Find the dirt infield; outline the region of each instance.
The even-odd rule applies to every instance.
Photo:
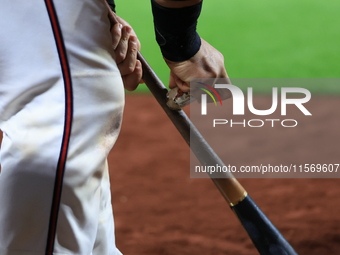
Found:
[[[127,102],[121,135],[109,158],[111,170],[113,206],[115,212],[117,245],[124,254],[161,255],[212,254],[247,255],[258,254],[241,225],[213,184],[210,179],[189,179],[189,149],[172,124],[151,96],[132,96],[127,96]],[[324,254],[340,254],[340,206],[338,201],[340,196],[339,179],[241,179],[239,180],[262,210],[293,246],[299,254],[317,255]],[[310,127],[312,132],[319,134],[315,123],[324,123],[332,115],[330,139],[336,139],[340,137],[336,135],[340,125],[339,108],[340,98],[319,98],[308,104],[314,112],[322,111],[322,103],[333,99],[334,111],[328,113],[324,120],[316,121]],[[321,139],[317,140],[320,151],[328,150],[334,156],[339,157],[339,148],[335,143],[329,144],[329,139]],[[317,161],[317,153],[312,159]],[[233,134],[236,139],[240,136]],[[236,162],[235,155],[231,155]],[[268,143],[265,147],[268,151]]]
[[[210,179],[190,179],[189,174],[189,148],[153,98],[147,95],[142,96],[128,95],[121,135],[111,153],[109,159],[111,173],[113,206],[115,214],[117,245],[125,255],[191,255],[195,254],[210,255],[252,255],[258,254],[243,228]],[[318,255],[331,255],[340,254],[340,196],[339,179],[238,179],[262,210],[293,246],[299,254]],[[313,113],[313,125],[308,125],[308,132],[319,137],[317,141],[318,149],[335,159],[339,159],[340,116],[338,112],[340,98],[317,98],[310,101],[309,106]],[[233,130],[230,143],[232,147],[242,135]],[[256,139],[242,145],[241,150],[249,151],[248,146],[256,143]],[[245,160],[230,151],[230,156],[234,162]],[[326,135],[319,131],[326,122],[330,126]],[[326,102],[335,105],[330,112],[322,107]],[[258,146],[265,154],[272,145],[265,144],[265,146]],[[275,142],[285,149],[284,142],[278,137]],[[324,160],[318,158],[319,153],[314,153],[313,160]],[[280,154],[277,148],[274,153]]]

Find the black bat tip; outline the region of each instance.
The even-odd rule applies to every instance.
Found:
[[[236,205],[231,208],[236,214],[252,240],[255,246],[261,255],[297,255],[296,251],[293,248],[278,230],[271,222],[256,204],[248,195],[246,198]]]

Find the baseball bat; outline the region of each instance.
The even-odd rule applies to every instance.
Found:
[[[236,215],[247,232],[258,251],[262,255],[296,255],[297,253],[251,198],[246,191],[231,173],[215,173],[211,175],[211,179]],[[218,165],[222,167],[226,166],[209,145],[194,125],[187,116],[183,110],[178,111],[170,109],[166,104],[167,100],[166,95],[168,91],[140,53],[138,53],[138,59],[141,61],[143,69],[143,80],[149,89],[187,143],[192,151],[203,166],[207,166]]]
[[[251,198],[242,186],[231,173],[215,173],[210,176],[212,180],[239,220],[248,234],[260,255],[295,255],[297,254],[293,248]],[[226,166],[213,150],[187,116],[183,110],[171,110],[167,105],[167,89],[149,65],[139,51],[136,58],[142,63],[143,75],[143,79],[148,88],[175,126],[189,146],[192,151],[203,166],[219,165],[220,167]],[[109,17],[112,23],[117,23],[115,15],[110,8],[109,13]]]

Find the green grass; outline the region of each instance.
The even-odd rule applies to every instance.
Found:
[[[336,0],[255,0],[204,0],[203,9],[198,25],[199,34],[225,55],[225,64],[230,78],[340,78],[340,32],[339,28],[340,20],[340,1]],[[150,4],[149,0],[116,0],[117,6],[117,13],[128,21],[136,31],[142,44],[142,53],[165,84],[168,80],[168,70],[162,59],[158,46],[155,41]],[[311,83],[307,88],[313,93],[330,94],[340,94],[340,84],[333,80],[328,84]],[[264,92],[271,92],[270,88],[265,86],[253,91]],[[139,91],[146,91],[145,85],[141,85]]]

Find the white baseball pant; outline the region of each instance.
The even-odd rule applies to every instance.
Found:
[[[0,255],[48,255],[52,254],[107,255],[121,254],[115,246],[114,228],[107,160],[107,156],[117,138],[120,128],[124,103],[124,89],[119,71],[111,56],[112,52],[110,29],[106,6],[102,0],[10,0],[0,0],[0,127],[4,134],[1,151],[0,196]]]

